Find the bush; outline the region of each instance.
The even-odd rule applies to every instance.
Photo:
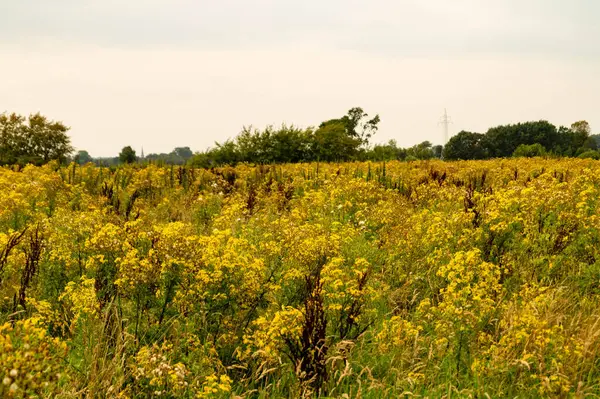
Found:
[[[523,144],[519,145],[513,153],[513,157],[525,157],[529,158],[541,156],[545,156],[546,152],[545,148],[541,144],[537,143],[535,144],[527,145]]]
[[[578,158],[585,159],[592,159],[596,160],[600,159],[600,153],[597,151],[593,150],[589,150],[582,153],[578,156]]]

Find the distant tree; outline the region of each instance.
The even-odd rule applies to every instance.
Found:
[[[266,150],[266,138],[269,134],[269,128],[267,127],[263,133],[257,129],[252,128],[252,126],[244,126],[241,132],[236,138],[236,144],[239,154],[239,156],[247,162],[258,164],[263,160]]]
[[[268,126],[262,131],[248,127],[244,127],[242,131],[235,140],[240,156],[244,161],[257,164],[272,163],[280,163],[299,162],[305,160],[309,154],[311,130],[304,130],[283,124],[280,128],[275,128],[272,126]]]
[[[356,107],[349,110],[347,114],[341,120],[345,126],[347,134],[354,138],[359,139],[362,145],[368,145],[370,138],[377,132],[380,119],[379,114],[370,119],[367,113],[365,113],[363,109],[359,107]]]
[[[292,126],[282,125],[279,129],[272,131],[270,135],[270,139],[271,145],[267,147],[270,152],[268,157],[272,162],[279,163],[292,163],[305,161],[310,158],[310,150],[312,129],[303,130]]]
[[[189,159],[187,163],[192,166],[196,167],[205,168],[209,168],[216,165],[214,165],[214,161],[210,156],[209,151],[204,151],[206,152],[200,152],[196,153]]]
[[[179,157],[184,161],[186,161],[192,157],[193,153],[190,147],[176,147],[173,151],[174,154]]]
[[[73,161],[81,165],[88,163],[93,161],[93,159],[88,152],[84,150],[79,150],[75,156],[74,155]]]
[[[216,143],[216,148],[207,151],[208,158],[212,161],[210,166],[225,165],[229,165],[234,166],[238,163],[242,161],[239,151],[234,141],[228,140],[223,143]]]
[[[369,116],[361,107],[356,107],[349,110],[346,115],[338,119],[333,119],[322,122],[319,126],[319,129],[324,128],[330,129],[329,126],[334,126],[337,130],[341,125],[349,137],[356,140],[360,143],[359,146],[367,147],[370,139],[377,131],[380,120],[379,114],[369,120]]]
[[[576,156],[588,150],[597,148],[597,142],[590,134],[591,130],[587,121],[579,121],[572,124],[570,128],[562,126],[558,128],[558,138],[555,144],[551,148],[554,154],[566,156]]]
[[[366,152],[364,157],[366,160],[379,161],[402,160],[406,158],[406,150],[398,147],[396,140],[391,140],[384,144],[377,144],[368,150]]]
[[[120,164],[120,161],[119,156],[115,156],[117,157],[97,157],[93,159],[94,163],[99,166],[103,166],[107,167],[116,166]]]
[[[154,163],[174,165],[181,165],[186,164],[189,159],[193,157],[193,153],[189,147],[177,147],[169,153],[151,153],[145,156],[144,160],[148,162]]]
[[[591,130],[589,123],[583,120],[575,122],[571,125],[572,139],[572,145],[577,153],[582,153],[589,149],[594,149],[593,147],[594,141],[589,139],[590,138]]]
[[[435,157],[432,143],[428,141],[425,141],[421,143],[409,148],[406,150],[407,154],[407,158],[413,159],[424,160],[430,159]]]
[[[433,153],[435,158],[442,158],[443,150],[444,146],[440,145],[434,145],[432,148]]]
[[[522,144],[517,147],[513,154],[514,157],[535,157],[542,156],[546,155],[546,151],[544,147],[539,143],[535,143],[530,145]]]
[[[443,150],[443,158],[449,160],[459,160],[484,159],[486,156],[486,151],[484,143],[485,135],[466,131],[462,131],[449,139]]]
[[[321,124],[312,136],[311,151],[314,160],[329,162],[337,162],[346,161],[354,158],[357,154],[358,150],[362,143],[361,139],[347,133],[346,125],[340,120],[331,120]]]
[[[30,115],[26,118],[13,113],[11,114],[0,114],[0,164],[22,164],[31,163],[39,165],[53,160],[57,160],[62,163],[66,162],[73,150],[67,131],[70,129],[61,122],[52,121],[38,113]]]
[[[131,146],[125,146],[121,151],[119,155],[119,159],[121,163],[129,164],[134,163],[136,162],[137,158],[135,150],[133,150]]]
[[[579,133],[586,136],[586,137],[590,135],[591,134],[591,130],[590,126],[588,122],[584,120],[580,121],[578,121],[573,123],[571,126],[571,130],[576,133]]]

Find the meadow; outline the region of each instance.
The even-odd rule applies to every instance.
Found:
[[[111,169],[90,165],[0,167],[0,398],[297,398],[301,397],[368,398],[600,397],[600,207],[600,163],[593,160],[521,158],[454,162],[433,161],[252,166],[243,165],[211,169],[130,165]]]

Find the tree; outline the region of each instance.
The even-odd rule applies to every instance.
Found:
[[[73,161],[76,163],[83,165],[89,162],[93,162],[93,159],[88,152],[84,150],[81,150],[77,152],[78,153],[74,156]]]
[[[309,152],[311,143],[310,139],[312,133],[311,129],[304,130],[291,126],[282,125],[280,128],[271,133],[270,158],[272,162],[281,163],[293,163],[305,161],[311,156]]]
[[[133,150],[131,146],[127,146],[122,149],[122,150],[119,155],[119,159],[121,163],[129,164],[137,162],[137,158],[135,150]]]
[[[173,151],[174,154],[179,157],[184,161],[186,161],[191,158],[193,155],[193,153],[189,146],[188,148],[187,146],[185,147],[176,147]]]
[[[244,161],[257,164],[272,163],[280,163],[299,162],[306,160],[310,146],[310,130],[304,130],[283,124],[277,129],[272,126],[268,126],[262,131],[248,127],[244,127],[242,131],[235,140],[240,156]]]
[[[313,160],[330,161],[343,161],[353,159],[359,155],[359,150],[367,148],[369,140],[377,131],[380,120],[379,114],[370,119],[361,107],[356,107],[349,110],[347,114],[338,119],[333,119],[322,122],[317,130],[310,136],[312,157]]]
[[[358,150],[362,143],[362,139],[348,134],[346,129],[346,125],[340,120],[332,120],[322,123],[312,136],[311,150],[314,160],[329,162],[338,162],[350,160],[358,153]]]
[[[575,122],[571,125],[571,129],[573,132],[581,134],[586,136],[586,137],[590,135],[591,134],[591,130],[590,126],[588,122],[584,120]]]
[[[341,120],[345,126],[347,134],[354,138],[359,139],[362,145],[367,146],[370,138],[377,132],[380,119],[379,115],[377,115],[371,119],[368,119],[368,114],[364,112],[362,108],[356,107],[349,110],[347,114]]]
[[[486,150],[484,147],[484,143],[485,135],[478,133],[462,131],[449,139],[447,144],[443,149],[443,158],[449,160],[459,160],[484,159],[486,156]]]
[[[217,148],[212,151],[214,159],[218,165],[223,165],[225,164],[235,166],[239,162],[243,160],[240,157],[239,152],[235,144],[232,140],[228,140],[221,144],[217,143]]]
[[[38,113],[29,115],[27,118],[13,113],[11,114],[0,114],[0,164],[21,164],[32,163],[37,165],[56,160],[62,163],[66,162],[73,150],[68,133],[69,128],[61,122],[52,121]]]

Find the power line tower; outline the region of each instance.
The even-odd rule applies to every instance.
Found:
[[[449,125],[453,123],[447,113],[447,109],[444,109],[444,114],[441,118],[439,124],[443,125],[444,129],[444,146],[448,143],[449,137]]]

